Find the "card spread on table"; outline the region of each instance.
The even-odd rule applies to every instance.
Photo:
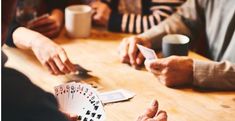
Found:
[[[123,101],[128,100],[134,97],[135,95],[136,94],[127,90],[121,89],[117,90],[116,90],[108,92],[101,93],[100,92],[99,97],[104,104],[110,103]]]
[[[137,45],[137,46],[140,51],[147,60],[157,59],[158,58],[154,50],[143,46],[138,44]]]
[[[68,83],[57,86],[54,88],[55,92],[55,95],[58,101],[60,109],[66,113],[70,114],[74,114],[78,115],[78,120],[81,121],[104,121],[105,119],[105,114],[103,105],[97,94],[96,90],[89,85],[80,83],[70,82],[72,83]]]

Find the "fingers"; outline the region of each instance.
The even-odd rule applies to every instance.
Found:
[[[51,59],[50,58],[47,62],[50,68],[53,72],[54,75],[59,75],[63,74],[58,68],[54,61]]]
[[[161,72],[166,66],[163,62],[165,61],[161,59],[157,59],[155,60],[146,60],[145,62],[145,66],[147,70],[153,73]]]
[[[142,53],[139,53],[136,60],[137,65],[141,65],[142,64],[144,60],[144,55],[143,57]]]
[[[130,64],[135,67],[137,66],[136,61],[138,49],[137,48],[137,44],[136,46],[137,42],[135,41],[130,41],[128,52],[128,53],[130,60]]]
[[[64,64],[63,62],[62,64],[62,62],[58,55],[55,55],[53,58],[54,61],[57,66],[61,72],[66,73],[64,74],[70,73],[70,72]]]
[[[129,44],[126,39],[123,39],[123,40],[120,45],[118,49],[120,58],[122,63],[129,63],[129,59],[128,52]]]
[[[67,118],[69,121],[78,121],[77,118],[78,120],[78,116],[75,114],[70,114],[63,112],[62,112]]]
[[[146,116],[150,118],[152,118],[157,114],[158,108],[158,104],[157,100],[153,100],[151,104],[146,110],[144,114]]]
[[[48,17],[44,17],[44,18],[34,21],[31,23],[29,23],[28,28],[32,29],[37,28],[41,26],[47,25],[50,24],[54,24],[52,23],[56,22]]]
[[[76,115],[69,115],[69,121],[78,121],[77,118],[78,120],[78,116]]]
[[[66,54],[64,50],[63,49],[59,49],[59,52],[58,50],[54,52],[55,53],[48,57],[48,58],[44,65],[45,65],[50,72],[54,75],[59,75],[68,74],[72,72],[76,72],[76,68],[74,64],[71,63]]]
[[[167,113],[166,112],[161,110],[161,111],[158,112],[154,117],[155,120],[158,121],[167,121]]]
[[[45,33],[50,31],[54,31],[52,30],[56,31],[55,30],[58,31],[59,31],[59,28],[56,23],[52,23],[52,24],[41,26],[36,28],[32,28],[35,30],[41,33]]]
[[[62,61],[62,62],[66,67],[69,71],[70,72],[76,72],[77,71],[75,65],[71,63],[71,62],[68,58],[67,54],[66,53],[63,49],[59,49],[58,54],[59,52],[59,56]]]

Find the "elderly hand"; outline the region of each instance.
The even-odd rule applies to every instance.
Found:
[[[191,58],[187,57],[173,56],[169,56],[171,57],[161,59],[151,60],[146,60],[145,63],[146,69],[151,72],[164,84],[169,87],[181,86],[184,85],[191,84],[193,79],[193,61]]]
[[[58,36],[63,25],[63,13],[59,10],[54,10],[51,15],[44,17],[38,17],[40,18],[36,20],[28,23],[27,28],[34,30],[48,37],[52,38]]]
[[[93,18],[93,20],[95,23],[96,24],[104,26],[107,26],[111,12],[111,10],[107,4],[106,6],[106,4],[99,1],[95,1],[97,2],[93,2],[92,1],[91,6],[95,11]]]
[[[132,65],[135,69],[136,68],[142,64],[144,60],[144,57],[143,56],[139,51],[137,47],[137,44],[139,44],[149,48],[151,48],[151,42],[145,40],[145,39],[137,37],[138,36],[131,36],[133,37],[124,38],[119,46],[118,50],[120,58],[123,63],[127,63]]]
[[[164,111],[158,111],[158,104],[157,100],[154,100],[151,105],[152,106],[149,106],[145,112],[140,116],[138,117],[137,121],[167,121],[167,113]]]

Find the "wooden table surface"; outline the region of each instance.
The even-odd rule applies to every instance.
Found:
[[[127,35],[121,34],[116,34],[93,29],[90,37],[85,39],[70,39],[65,36],[65,32],[62,32],[60,36],[54,41],[61,45],[66,51],[72,62],[77,63],[92,71],[90,74],[91,78],[82,78],[73,75],[57,76],[50,75],[50,73],[43,67],[39,63],[31,51],[24,51],[13,48],[3,47],[4,52],[8,55],[9,59],[6,66],[12,67],[24,73],[37,85],[47,91],[53,93],[53,87],[60,84],[68,82],[71,80],[80,79],[86,82],[98,85],[100,92],[123,88],[136,93],[135,97],[129,101],[105,105],[105,108],[107,117],[107,121],[135,121],[138,115],[142,113],[144,110],[155,97],[160,103],[160,108],[167,111],[169,121],[235,121],[235,92],[216,92],[200,91],[189,88],[181,89],[176,89],[168,88],[161,84],[152,74],[147,72],[145,69],[139,70],[134,69],[125,64],[120,63],[117,52],[117,48],[122,38]],[[194,53],[190,52],[189,56],[194,58],[207,60],[206,59]]]

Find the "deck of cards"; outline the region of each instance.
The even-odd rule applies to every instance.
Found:
[[[80,83],[70,82],[72,83],[68,83],[57,86],[54,88],[55,92],[55,95],[58,101],[60,109],[65,112],[69,114],[74,114],[78,115],[78,120],[81,121],[104,121],[105,119],[105,113],[103,105],[97,94],[96,90],[89,85]]]
[[[150,60],[157,59],[158,58],[154,50],[151,49],[138,44],[137,45],[138,48],[145,58],[145,59]]]

